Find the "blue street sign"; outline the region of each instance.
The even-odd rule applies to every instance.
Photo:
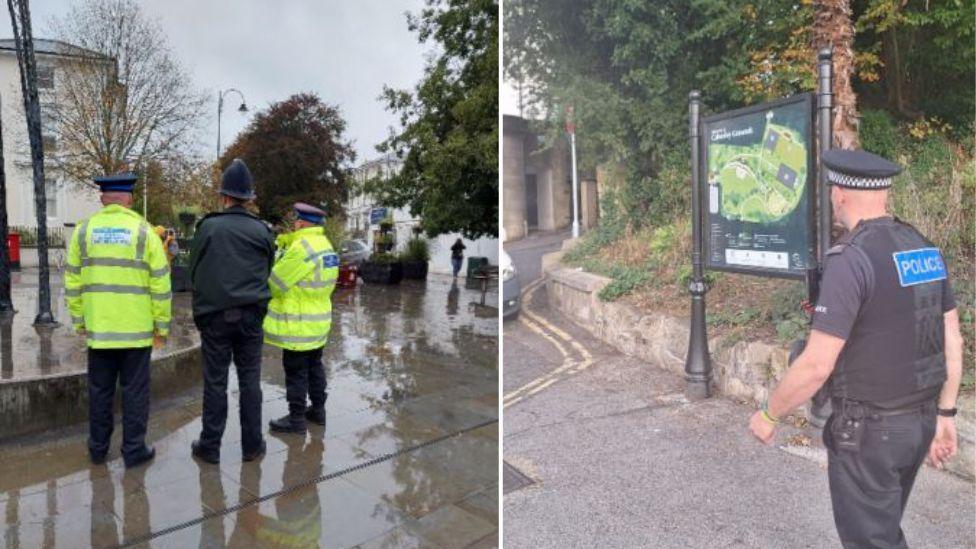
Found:
[[[370,224],[378,224],[383,218],[387,217],[387,208],[373,208],[370,213]]]

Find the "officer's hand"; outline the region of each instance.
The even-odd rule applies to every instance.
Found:
[[[749,426],[752,433],[758,440],[765,444],[771,444],[775,433],[775,426],[762,417],[761,411],[757,411],[750,419],[750,424]]]
[[[930,447],[927,460],[931,466],[941,469],[957,453],[957,433],[954,418],[938,416],[937,419],[936,432]]]
[[[157,349],[161,348],[165,345],[166,341],[166,337],[156,334],[153,339],[153,347]]]

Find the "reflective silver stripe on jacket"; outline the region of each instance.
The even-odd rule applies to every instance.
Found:
[[[88,251],[87,248],[87,240],[86,236],[89,220],[85,220],[80,227],[78,233],[77,239],[79,248],[79,253],[83,261],[87,256]]]
[[[172,295],[171,292],[167,292],[163,293],[153,293],[151,297],[152,300],[166,300],[171,299]]]
[[[150,271],[150,277],[157,278],[162,277],[168,275],[170,272],[170,267],[166,266],[159,269],[153,270]],[[148,264],[147,267],[148,269]]]
[[[287,291],[288,288],[286,283],[275,273],[271,273],[269,280],[277,286],[283,291]]]
[[[299,314],[279,313],[272,311],[268,311],[267,316],[275,320],[282,321],[312,322],[331,321],[332,317],[331,313],[313,314]]]
[[[76,316],[72,315],[71,317],[73,325],[83,325],[84,323],[84,317],[82,316]]]
[[[265,337],[269,342],[286,343],[316,343],[320,342],[324,344],[327,340],[329,336],[283,336],[274,334],[266,333]]]
[[[79,289],[65,289],[65,296],[68,297],[77,297],[81,296],[82,291],[79,287]]]
[[[337,278],[330,278],[325,280],[317,281],[302,281],[297,283],[296,286],[300,288],[307,289],[317,289],[326,288],[331,286],[335,284]]]
[[[82,267],[98,266],[107,267],[122,267],[146,270],[150,269],[149,265],[143,261],[138,260],[115,258],[98,258],[90,257],[82,260]]]
[[[66,265],[65,268],[68,273],[75,274],[80,274],[81,272],[81,266]]]
[[[154,328],[157,330],[169,330],[170,326],[170,321],[160,322],[162,321],[155,321],[154,324]]]
[[[305,259],[307,261],[311,261],[316,259],[316,253],[310,244],[305,239],[301,239],[300,241],[306,252],[307,256]]]
[[[152,332],[137,332],[133,333],[123,332],[87,332],[87,339],[93,341],[136,341],[146,339],[150,339],[154,336]]]
[[[149,287],[125,285],[111,284],[90,284],[88,285],[83,285],[80,291],[84,293],[89,292],[124,294],[134,294],[141,295],[150,293]]]
[[[138,236],[136,248],[136,260],[142,260],[144,256],[148,231],[148,225],[143,222],[140,226]]]

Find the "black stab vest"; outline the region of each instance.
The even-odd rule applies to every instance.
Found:
[[[948,284],[948,279],[901,287],[894,261],[893,253],[935,246],[912,227],[893,218],[880,218],[860,223],[842,246],[854,248],[841,253],[860,253],[869,261],[873,272],[873,283],[866,300],[862,304],[852,330],[840,355],[832,379],[831,396],[869,403],[884,408],[894,408],[908,406],[936,398],[946,377],[944,347],[943,284]]]

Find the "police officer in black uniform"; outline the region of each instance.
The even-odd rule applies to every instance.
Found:
[[[207,463],[219,463],[221,441],[228,413],[227,388],[229,366],[233,359],[238,375],[243,460],[250,461],[264,455],[266,447],[261,431],[262,393],[260,387],[261,352],[263,344],[263,321],[271,295],[267,282],[273,262],[275,246],[272,232],[260,219],[245,209],[245,204],[255,198],[252,175],[242,160],[236,158],[223,173],[220,193],[225,210],[207,215],[199,223],[191,246],[190,275],[193,287],[193,315],[201,335],[204,364],[204,392],[201,437],[192,443],[192,454]]]
[[[778,420],[809,399],[830,377],[832,413],[822,433],[828,452],[828,477],[836,527],[844,548],[907,548],[900,522],[917,473],[925,459],[938,468],[956,453],[955,409],[962,368],[962,340],[956,306],[943,259],[938,249],[914,228],[890,216],[885,209],[891,179],[901,171],[898,165],[864,151],[829,150],[821,156],[830,186],[834,216],[849,232],[827,254],[825,269],[808,344],[764,406],[750,421],[750,429],[762,442],[771,443]]]

